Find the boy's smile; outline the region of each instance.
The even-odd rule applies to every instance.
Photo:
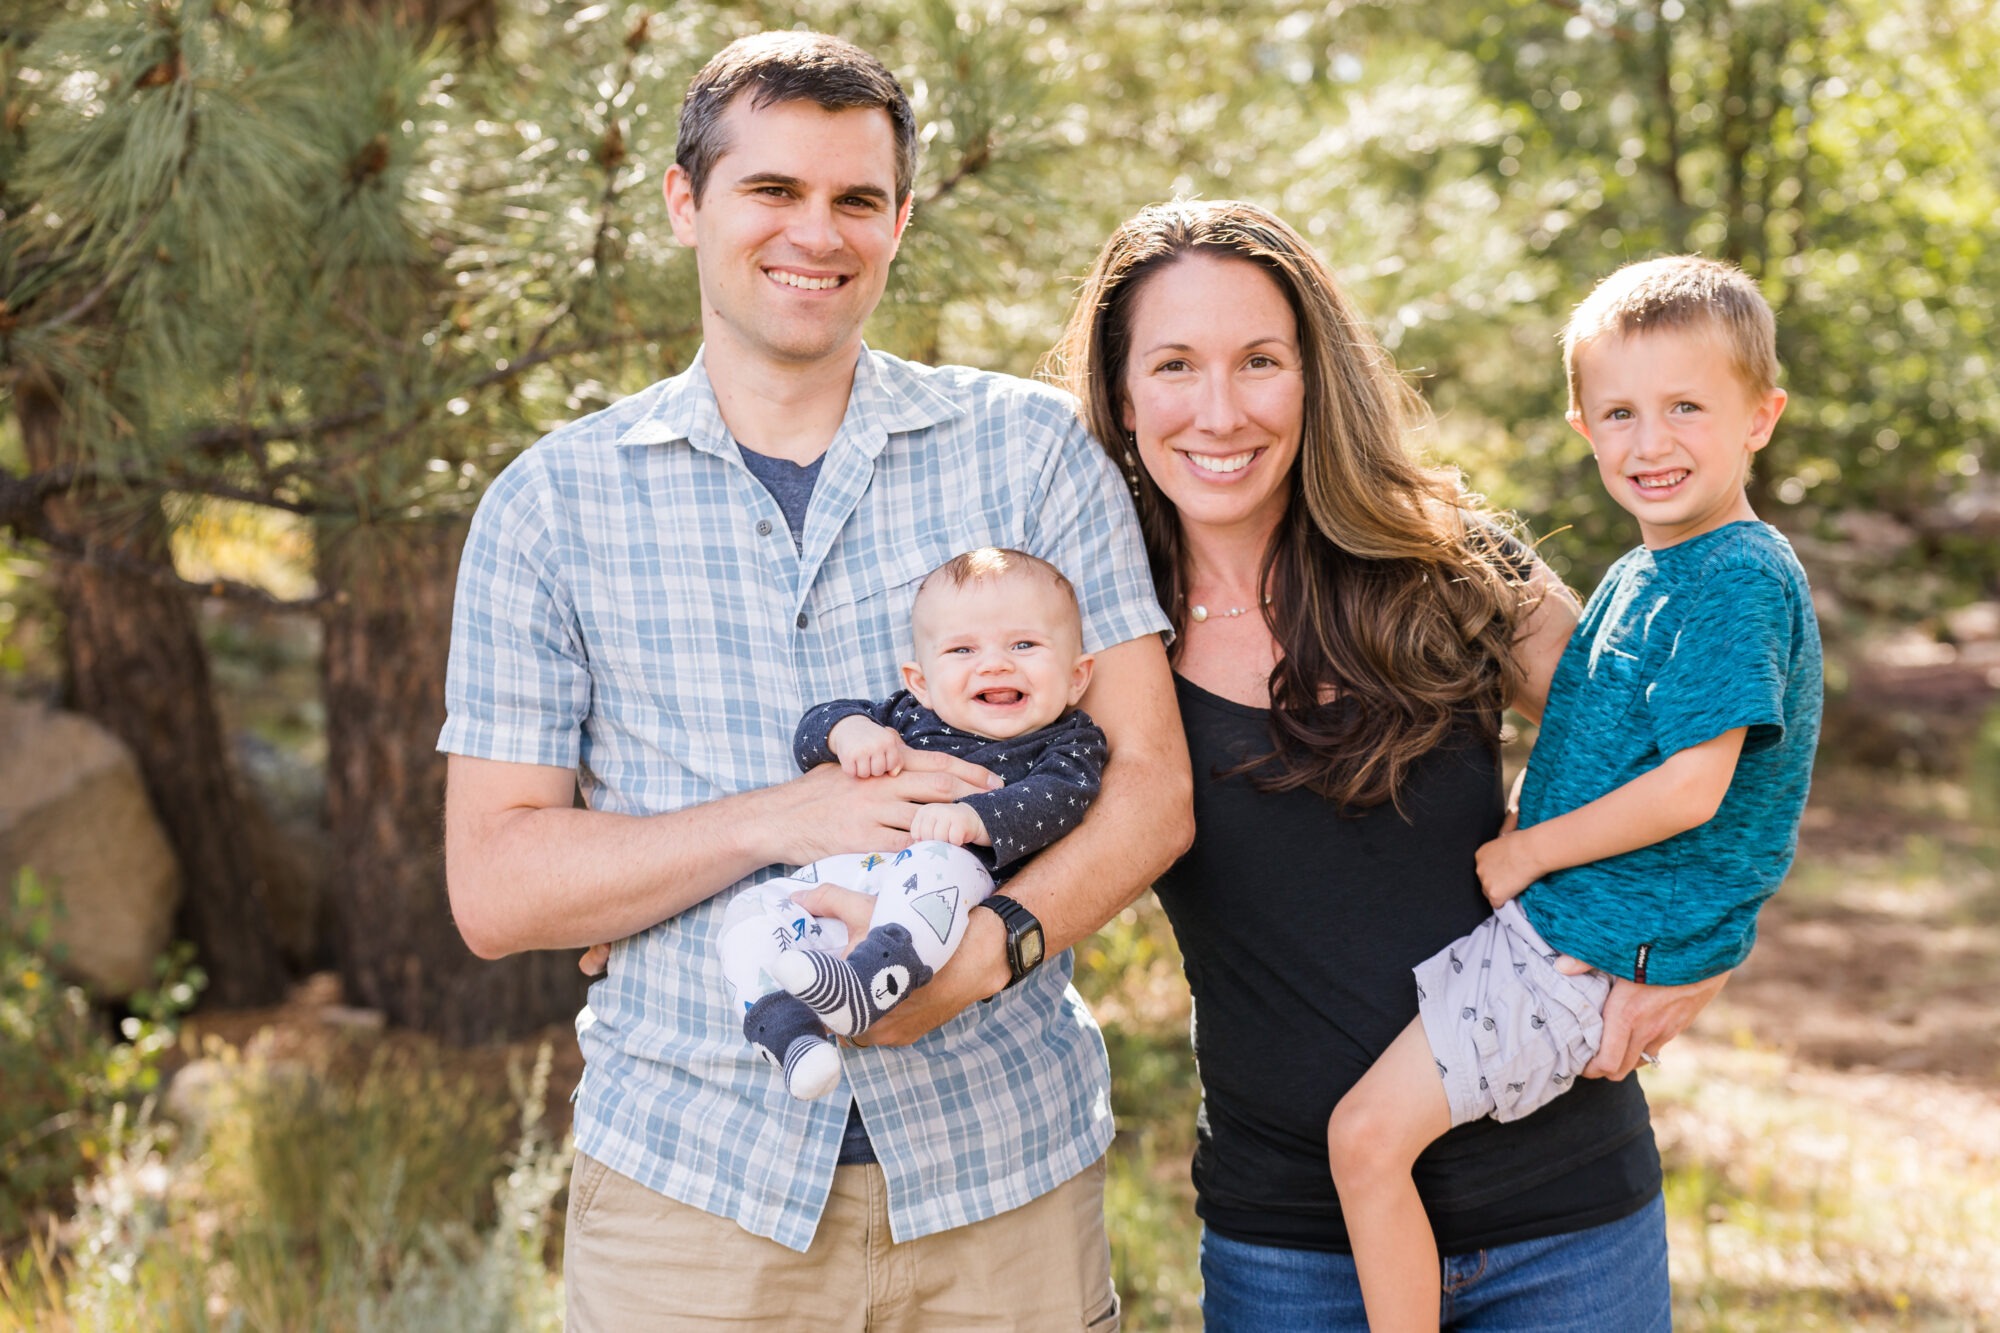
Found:
[[[1603,482],[1615,501],[1639,520],[1643,544],[1654,549],[1668,547],[1736,521],[1755,519],[1744,490],[1750,456],[1766,445],[1787,398],[1783,389],[1757,393],[1739,375],[1718,332],[1697,327],[1601,338],[1577,350],[1580,407],[1568,419],[1590,441]]]

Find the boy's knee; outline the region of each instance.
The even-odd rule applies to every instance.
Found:
[[[1399,1168],[1392,1158],[1391,1146],[1395,1141],[1396,1118],[1390,1108],[1376,1104],[1356,1089],[1352,1091],[1337,1104],[1328,1121],[1328,1162],[1336,1179],[1354,1182]]]

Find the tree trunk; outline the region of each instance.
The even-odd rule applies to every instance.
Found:
[[[416,522],[372,525],[320,538],[321,586],[334,595],[326,615],[324,663],[328,744],[327,801],[334,853],[330,891],[337,905],[337,954],[349,1001],[382,1010],[392,1022],[460,1043],[515,1037],[575,1016],[585,987],[570,954],[536,953],[494,962],[479,960],[464,944],[450,916],[440,847],[445,760],[434,749],[444,718],[444,687],[453,587],[464,526]]]
[[[83,487],[45,506],[51,537],[81,544],[102,559],[59,558],[55,594],[65,619],[64,652],[69,704],[109,729],[134,752],[150,797],[176,853],[186,889],[176,929],[194,943],[209,980],[207,999],[229,1006],[265,1004],[283,997],[287,979],[268,908],[266,874],[251,827],[262,814],[247,802],[224,743],[193,607],[172,579],[168,532],[156,498],[142,493],[113,497]],[[65,445],[60,394],[48,385],[17,385],[15,403],[30,468],[43,472],[74,461],[77,451]]]

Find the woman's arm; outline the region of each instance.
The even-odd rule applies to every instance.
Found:
[[[1580,607],[1576,597],[1548,566],[1536,558],[1523,594],[1536,600],[1512,643],[1522,678],[1509,706],[1533,722],[1540,723],[1558,662],[1577,623]]]

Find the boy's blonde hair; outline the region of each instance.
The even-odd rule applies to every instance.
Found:
[[[1080,606],[1073,584],[1051,563],[1031,554],[1012,548],[984,547],[961,553],[933,570],[918,586],[918,598],[934,580],[943,579],[956,589],[967,584],[1036,575],[1044,577],[1057,588],[1076,617],[1079,634],[1081,627]]]
[[[1737,266],[1696,255],[1680,255],[1631,263],[1604,278],[1574,311],[1562,335],[1570,413],[1581,411],[1578,356],[1583,348],[1603,338],[1709,326],[1722,336],[1734,371],[1754,394],[1764,395],[1776,387],[1778,370],[1774,314],[1754,281]]]

